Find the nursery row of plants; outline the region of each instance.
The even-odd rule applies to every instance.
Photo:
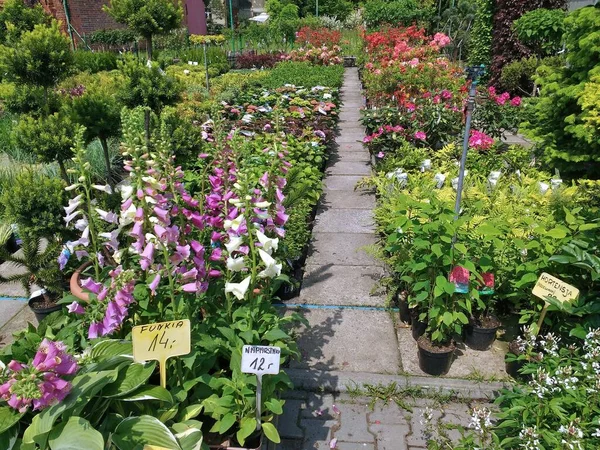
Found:
[[[397,293],[404,319],[411,322],[419,350],[420,367],[430,374],[446,374],[454,357],[456,343],[460,341],[477,350],[489,349],[500,327],[506,328],[506,336],[519,325],[506,365],[520,383],[496,399],[501,411],[493,427],[489,411],[476,418],[476,432],[466,436],[460,445],[445,441],[441,434],[430,442],[432,448],[598,448],[600,412],[597,400],[600,377],[598,280],[600,276],[597,182],[581,179],[561,179],[560,173],[540,164],[536,150],[502,143],[502,134],[516,130],[532,106],[517,96],[497,91],[494,86],[478,85],[471,132],[467,139],[466,175],[459,212],[455,210],[469,82],[463,69],[442,55],[440,50],[451,41],[445,34],[427,35],[423,29],[409,27],[365,34],[365,59],[361,74],[369,105],[361,117],[367,133],[364,141],[371,154],[376,174],[363,182],[375,188],[378,200],[375,216],[381,244],[378,251],[392,272],[388,285]],[[543,300],[532,296],[533,286],[544,271],[580,289],[580,296],[569,303],[550,297]]]
[[[17,334],[0,356],[0,449],[112,448],[131,449],[151,445],[173,449],[259,447],[261,436],[279,443],[275,421],[283,411],[280,393],[292,386],[284,370],[262,379],[262,402],[257,409],[257,377],[241,372],[242,345],[272,345],[281,348],[282,365],[300,355],[289,327],[302,320],[296,315],[281,317],[271,302],[292,290],[307,247],[314,210],[321,193],[321,176],[336,123],[343,66],[314,65],[307,61],[283,61],[271,70],[228,73],[213,79],[210,92],[204,91],[204,73],[187,64],[163,67],[128,61],[115,70],[72,73],[67,39],[52,25],[40,25],[22,34],[18,44],[2,49],[2,64],[16,63],[3,81],[3,106],[9,110],[15,103],[28,111],[13,109],[8,132],[22,151],[32,151],[39,160],[5,176],[2,189],[3,221],[17,226],[23,253],[2,250],[2,258],[21,270],[17,276],[2,276],[1,282],[22,282],[28,293],[34,285],[43,288],[32,301],[43,321]],[[131,338],[133,326],[189,318],[191,325],[191,353],[166,362],[166,386],[161,386],[157,362],[134,362]],[[23,72],[18,70],[18,58],[30,56],[18,50],[32,42],[54,56]],[[90,147],[97,138],[104,149],[100,171],[90,157]],[[59,175],[42,163],[59,163]]]

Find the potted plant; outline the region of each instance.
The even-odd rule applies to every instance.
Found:
[[[56,303],[64,291],[63,277],[58,265],[57,258],[61,249],[61,243],[56,239],[51,239],[44,243],[41,238],[28,234],[23,234],[21,252],[12,255],[5,247],[0,247],[0,258],[5,260],[16,273],[9,275],[0,275],[0,284],[20,282],[29,298],[29,305],[39,321],[43,320],[50,313],[61,309],[61,305]],[[34,285],[42,288],[32,293],[31,289]]]
[[[472,302],[474,304],[473,313],[468,324],[465,328],[465,344],[470,348],[476,350],[486,350],[490,348],[495,340],[497,331],[501,324],[499,320],[492,313],[493,308],[494,276],[491,272],[485,272],[480,275],[479,288],[473,293]]]

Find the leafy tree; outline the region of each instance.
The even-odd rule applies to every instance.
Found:
[[[16,44],[23,33],[34,29],[35,25],[50,25],[51,17],[47,15],[40,4],[30,7],[26,6],[23,0],[6,0],[0,12],[0,43],[7,44],[11,43]]]
[[[477,9],[468,47],[468,61],[470,65],[478,65],[483,64],[489,67],[491,60],[492,34],[492,30],[493,8],[494,4],[493,0],[476,0]]]
[[[540,97],[534,105],[530,120],[526,127],[530,135],[541,142],[543,160],[551,168],[559,168],[563,177],[573,177],[588,176],[596,179],[600,177],[600,30],[600,6],[590,6],[573,11],[565,20],[565,43],[567,51],[567,64],[561,67],[543,66],[538,69],[537,84],[542,87]]]
[[[566,15],[565,11],[558,9],[552,9],[540,8],[526,13],[514,22],[514,28],[520,41],[532,48],[536,55],[540,57],[549,56],[557,52],[562,47],[562,40],[565,28],[564,21]]]
[[[73,59],[68,38],[60,32],[58,22],[54,21],[50,26],[36,25],[32,31],[24,32],[17,43],[10,47],[4,46],[0,48],[0,65],[7,78],[20,84],[42,87],[44,94],[45,111],[48,115],[48,91],[69,74]]]
[[[130,28],[135,31],[147,41],[147,51],[148,59],[152,61],[152,39],[154,35],[165,33],[180,27],[183,15],[182,10],[178,3],[172,0],[110,0],[110,6],[105,5],[103,9],[118,22],[126,25]]]
[[[121,88],[122,80],[114,77],[96,75],[92,76],[82,76],[78,81],[83,83],[84,89],[82,95],[71,97],[65,108],[68,115],[74,122],[85,127],[84,138],[87,143],[98,138],[102,146],[107,172],[110,176],[110,160],[108,142],[109,138],[119,136],[120,128],[120,114],[123,105],[114,94]]]
[[[72,121],[64,114],[60,113],[55,113],[50,115],[37,118],[27,115],[23,115],[14,129],[12,135],[14,140],[15,146],[25,150],[29,150],[36,155],[39,161],[45,163],[58,162],[62,177],[68,184],[69,180],[65,166],[65,162],[72,157],[72,150],[76,128]]]

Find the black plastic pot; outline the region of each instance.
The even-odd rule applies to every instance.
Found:
[[[421,369],[424,372],[430,375],[437,376],[446,374],[449,370],[451,366],[455,350],[454,345],[446,351],[436,352],[429,351],[421,346],[421,341],[426,338],[421,337],[418,342],[418,349],[419,365]]]
[[[277,291],[276,296],[280,298],[280,299],[284,301],[289,300],[298,296],[300,291],[299,287],[295,284],[290,284],[286,283],[280,287]]]
[[[427,326],[427,322],[422,321],[418,320],[419,314],[415,309],[410,310],[412,333],[412,337],[416,340],[425,333]]]
[[[505,362],[505,369],[508,375],[515,379],[520,380],[527,378],[519,372],[523,367],[527,361],[521,360],[513,360],[515,361]]]
[[[498,327],[490,328],[484,328],[473,325],[468,325],[465,329],[465,344],[470,348],[476,350],[483,351],[487,350],[491,347],[495,340]]]
[[[396,294],[399,311],[400,320],[407,324],[411,324],[411,318],[410,311],[406,294],[404,292],[400,292]]]
[[[28,302],[29,307],[34,313],[39,324],[43,320],[50,314],[61,309],[63,305],[55,305],[50,307],[42,308],[37,308],[33,306],[39,299],[42,294],[38,291],[31,296]]]

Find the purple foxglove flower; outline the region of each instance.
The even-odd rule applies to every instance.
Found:
[[[155,206],[153,210],[156,217],[164,223],[170,223],[169,218],[169,212],[166,210],[157,206]]]
[[[178,226],[172,226],[166,228],[166,237],[168,242],[171,243],[175,243],[178,241],[179,237],[180,231]]]
[[[118,251],[118,242],[117,238],[121,230],[117,229],[110,232],[111,233],[105,232],[101,233],[100,232],[98,236],[106,240],[104,244],[109,247],[113,249],[115,252]]]
[[[220,261],[222,258],[222,251],[220,248],[217,248],[213,249],[209,258],[210,261]]]
[[[16,372],[23,370],[25,367],[24,365],[14,360],[13,360],[9,362],[7,366],[11,371]]]
[[[197,275],[198,277],[198,272],[197,268],[192,268],[192,269],[181,274],[181,279],[183,280],[196,279]]]
[[[151,265],[153,261],[154,251],[154,244],[150,243],[148,243],[145,248],[141,255],[140,263],[140,267],[146,272]]]
[[[199,201],[194,199],[193,198],[191,195],[186,192],[182,194],[182,198],[187,205],[194,208],[198,206],[199,205]]]
[[[203,218],[198,212],[193,212],[190,219],[192,223],[196,228],[201,230],[204,229],[205,225]]]
[[[176,251],[181,255],[184,260],[185,260],[189,259],[190,255],[190,245],[186,245],[182,246],[181,245],[177,245],[176,247]]]
[[[156,236],[159,240],[164,241],[166,237],[167,233],[166,229],[160,225],[156,224],[158,225],[154,225],[154,231]]]
[[[144,193],[142,189],[137,189],[136,193],[136,197],[140,200],[142,200],[144,197]]]
[[[108,292],[109,294],[109,290],[107,287],[103,287],[103,288],[97,295],[98,302],[99,301],[104,301],[107,296]]]
[[[260,177],[259,182],[263,187],[267,187],[269,180],[269,174],[270,173],[266,172]]]
[[[216,231],[213,231],[211,234],[211,241],[214,242],[219,242],[221,241],[223,237],[222,234]]]
[[[190,243],[192,249],[198,257],[203,257],[205,250],[204,246],[199,242],[194,240],[193,239]]]
[[[220,270],[216,269],[211,269],[208,274],[210,278],[218,278],[222,276],[222,274]]]
[[[74,252],[78,260],[79,261],[80,261],[84,258],[88,258],[89,257],[89,253],[87,251],[83,250],[78,250]]]
[[[101,283],[99,283],[95,282],[92,278],[88,278],[82,281],[82,287],[86,289],[95,294],[98,294],[103,286]]]
[[[131,206],[133,202],[133,199],[130,197],[122,203],[121,208],[122,211],[127,211]]]
[[[191,283],[188,283],[183,285],[182,288],[183,291],[189,293],[195,293],[199,291],[200,290],[199,283],[195,282]]]
[[[276,189],[276,198],[277,202],[281,203],[284,201],[285,197],[282,192],[281,189],[277,188]]]
[[[283,207],[279,208],[274,219],[274,222],[278,225],[283,226],[288,221],[289,217],[287,214],[285,214]]]
[[[96,255],[98,262],[98,264],[101,266],[99,267],[104,267],[105,265],[105,258],[102,252],[98,252]]]
[[[149,285],[149,287],[152,293],[152,295],[156,295],[156,290],[160,282],[161,276],[158,272],[152,281]]]
[[[84,309],[78,302],[74,301],[68,307],[68,312],[80,315],[85,313],[85,311]]]
[[[103,327],[101,322],[92,322],[89,327],[88,332],[88,339],[94,339],[98,337],[103,335]]]
[[[119,327],[121,322],[120,321],[118,317],[110,316],[108,314],[103,318],[102,325],[103,330],[102,332],[102,336],[104,336],[108,335],[112,333]]]

